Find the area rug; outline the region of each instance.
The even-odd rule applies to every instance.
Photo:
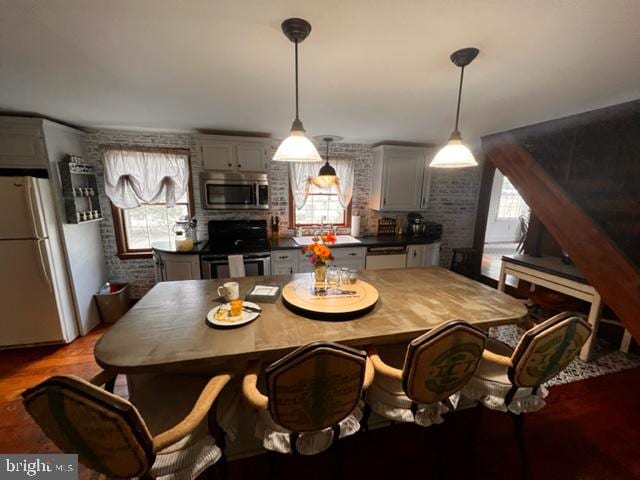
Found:
[[[615,346],[605,341],[598,339],[595,348],[593,360],[589,362],[585,362],[577,358],[563,371],[548,381],[545,385],[549,386],[560,385],[633,368],[640,367],[640,356],[631,353],[627,354],[617,350]],[[506,326],[492,327],[489,331],[489,336],[509,345],[515,347],[525,330],[516,325],[504,325]]]

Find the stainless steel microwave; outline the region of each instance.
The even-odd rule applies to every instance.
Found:
[[[203,209],[218,210],[269,210],[269,187],[267,174],[203,172],[200,176],[200,188]]]

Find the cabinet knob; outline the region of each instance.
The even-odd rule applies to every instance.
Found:
[[[240,164],[238,164],[238,168],[241,168],[243,166]]]
[[[383,205],[386,205],[387,201],[385,197],[383,200]]]
[[[278,258],[283,260],[288,258],[288,256],[281,256]]]
[[[426,202],[426,198],[423,198],[422,201],[422,206],[424,206]]]
[[[230,163],[227,164],[229,165],[227,166],[232,167],[232,164]]]
[[[290,273],[293,274],[293,269],[294,268],[290,267]]]
[[[415,251],[414,249],[413,256],[414,257],[416,257],[417,253],[416,249]]]
[[[349,253],[350,256],[355,256],[358,254],[354,253]]]

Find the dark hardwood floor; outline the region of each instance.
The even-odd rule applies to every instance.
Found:
[[[546,408],[525,418],[525,436],[530,466],[530,479],[628,480],[640,478],[640,368],[615,374],[552,388]],[[510,417],[484,408],[450,413],[440,429],[416,427],[412,425],[399,425],[359,434],[339,442],[343,458],[344,478],[399,478],[420,472],[419,478],[522,479]],[[47,347],[0,352],[0,453],[52,452],[56,450],[22,408],[19,395],[24,389],[54,374],[71,373],[88,378],[100,370],[93,360],[93,345],[106,328],[101,328],[65,347]],[[332,478],[333,457],[325,453],[314,457],[280,457],[277,478],[302,478],[306,480]],[[266,454],[229,463],[230,480],[268,477],[270,463]],[[436,451],[445,470],[445,475],[437,475]],[[80,478],[90,478],[90,471],[81,468]],[[126,392],[121,378],[115,392]]]

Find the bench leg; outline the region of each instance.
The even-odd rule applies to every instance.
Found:
[[[592,333],[583,346],[580,353],[580,359],[584,361],[590,361],[595,343],[597,338],[597,332],[602,310],[602,301],[600,295],[596,292],[593,299],[588,317],[588,322],[592,328]]]

